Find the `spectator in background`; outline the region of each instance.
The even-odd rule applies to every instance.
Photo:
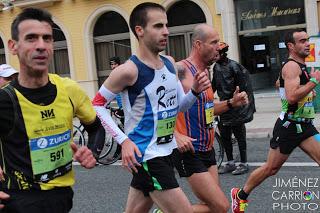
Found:
[[[229,100],[232,98],[237,86],[240,88],[240,92],[245,91],[248,96],[249,104],[241,107],[235,108],[230,104],[228,111],[220,115],[219,128],[221,135],[223,144],[226,152],[228,163],[219,169],[220,174],[231,172],[235,175],[239,175],[248,172],[246,145],[246,132],[245,123],[249,122],[253,120],[253,114],[255,111],[255,106],[253,93],[248,70],[238,63],[232,60],[227,57],[228,43],[220,42],[219,58],[213,69],[213,75],[212,86],[214,91],[217,91],[220,101]],[[238,142],[240,153],[240,157],[241,163],[236,167],[233,157],[233,147],[231,137],[232,133],[233,133]]]
[[[112,57],[108,60],[110,60],[110,66],[112,70],[119,66],[121,64],[120,59],[119,57],[115,56],[113,57]]]
[[[10,82],[12,80],[16,78],[17,78],[18,74],[18,71],[17,71],[9,65],[7,64],[1,64],[0,67],[0,88],[4,86]]]
[[[120,59],[119,57],[115,56],[113,57],[111,57],[110,60],[110,66],[112,70],[113,70],[121,64]],[[118,103],[119,110],[122,110],[122,103],[120,94],[119,93],[116,97],[117,105]],[[123,116],[123,113],[122,114]]]
[[[122,105],[121,93],[120,93],[118,94],[117,94],[116,98],[117,104],[119,108],[116,113],[117,113],[117,114],[120,118],[122,123],[124,123],[124,114],[123,110]],[[120,58],[117,56],[115,56],[110,58],[110,66],[112,70],[113,70],[121,64]]]

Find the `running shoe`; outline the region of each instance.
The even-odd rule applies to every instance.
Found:
[[[232,188],[231,191],[232,208],[232,213],[244,213],[248,205],[248,201],[246,200],[242,200],[238,198],[238,193],[240,189],[238,188]]]
[[[221,174],[229,173],[235,170],[236,168],[235,164],[230,164],[228,163],[223,166],[219,168],[218,173]]]
[[[247,173],[249,171],[249,167],[248,164],[240,163],[232,173],[234,175],[239,175]]]

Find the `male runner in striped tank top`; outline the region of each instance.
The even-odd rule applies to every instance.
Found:
[[[224,101],[214,104],[214,94],[211,87],[199,94],[197,100],[190,109],[183,113],[179,112],[175,134],[179,151],[175,150],[173,155],[174,163],[181,177],[187,177],[193,191],[201,201],[201,204],[193,205],[193,212],[214,212],[218,213],[227,212],[230,206],[227,199],[224,194],[219,185],[215,154],[213,149],[214,133],[213,125],[214,119],[214,114],[219,114],[228,110],[229,108],[227,101]],[[200,71],[207,72],[207,67],[213,63],[219,50],[219,34],[210,26],[205,24],[201,24],[196,26],[193,32],[192,40],[193,44],[191,52],[188,58],[177,63],[179,78],[184,88],[184,91],[187,92],[191,89],[195,74]],[[230,104],[235,107],[242,105],[247,103],[247,96],[245,92],[239,93],[238,89],[234,94]]]

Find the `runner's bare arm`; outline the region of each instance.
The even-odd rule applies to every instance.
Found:
[[[233,98],[229,100],[230,103],[233,109],[234,108],[238,107],[248,104],[248,98],[247,93],[243,91],[241,92],[239,92],[239,86],[237,86],[235,91],[233,95]],[[214,115],[219,115],[229,110],[230,110],[230,106],[228,104],[228,100],[223,100],[225,101],[215,101],[214,110]]]
[[[114,69],[110,74],[103,84],[104,86],[112,92],[116,94],[122,91],[125,87],[133,85],[137,79],[138,75],[138,71],[136,66],[130,59],[123,64]]]
[[[118,126],[113,120],[110,114],[105,107],[105,106],[115,98],[116,94],[120,92],[128,86],[133,85],[137,79],[138,71],[136,66],[130,59],[127,62],[114,69],[99,90],[93,101],[94,106],[98,116],[102,122],[102,125],[105,129],[122,147],[122,164],[127,170],[131,172],[133,171],[137,172],[136,166],[140,166],[135,157],[136,153],[141,158],[141,154],[138,148],[125,134]]]
[[[285,84],[286,97],[290,105],[296,103],[303,98],[315,88],[316,84],[310,81],[306,84],[302,86],[300,84],[300,75],[304,75],[306,73],[302,73],[300,67],[296,62],[290,61],[283,67],[282,72],[282,76],[284,80]],[[319,81],[320,81],[320,71],[316,71],[311,73],[311,75]]]

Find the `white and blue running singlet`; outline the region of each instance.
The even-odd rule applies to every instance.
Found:
[[[177,86],[178,88],[177,78],[173,64],[166,58],[161,56],[160,56],[165,66],[158,70],[156,70],[147,66],[134,55],[130,59],[138,67],[138,78],[134,85],[128,87],[122,92],[123,100],[123,106],[125,117],[125,133],[138,147],[142,154],[142,158],[137,158],[139,162],[145,161],[157,157],[169,155],[176,146],[176,142],[173,135],[178,107]]]

